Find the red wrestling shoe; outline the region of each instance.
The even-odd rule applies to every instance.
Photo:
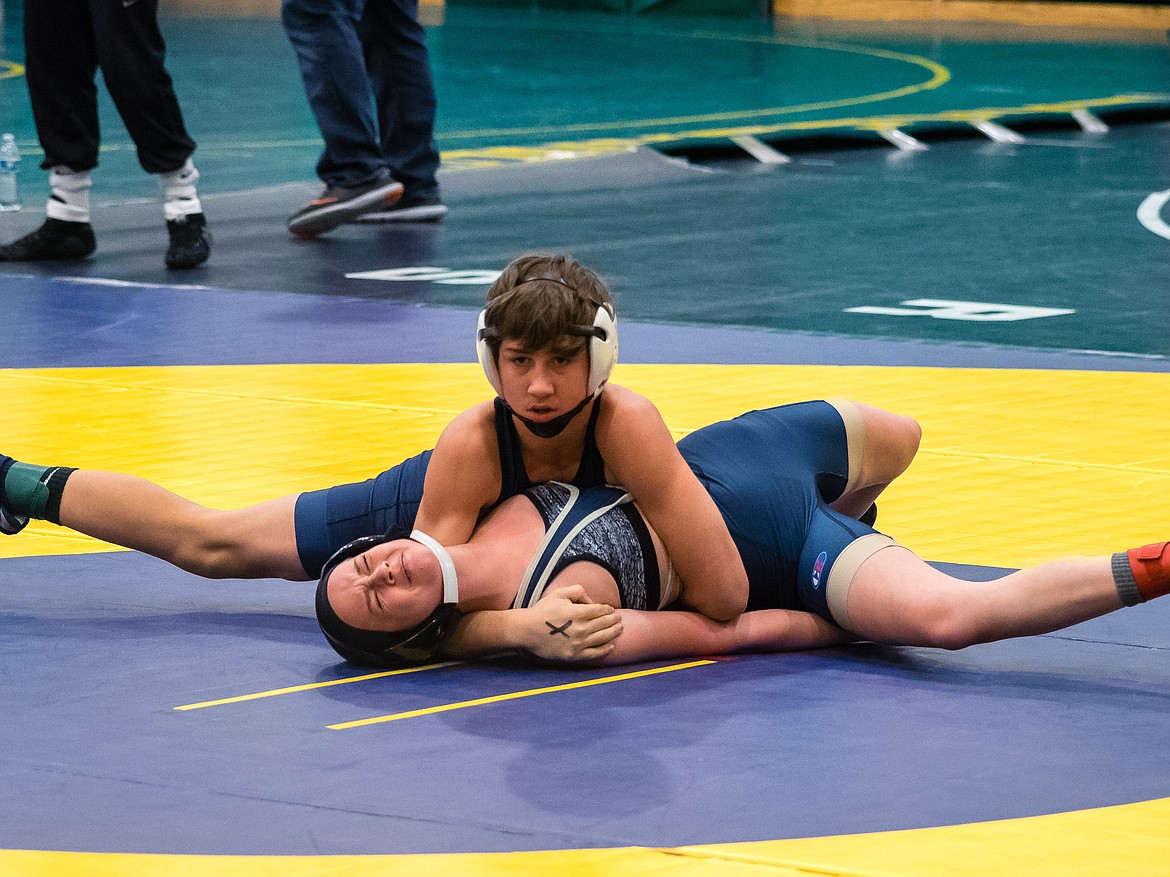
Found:
[[[1146,601],[1170,593],[1170,542],[1162,542],[1131,549],[1127,553],[1131,570],[1139,592]]]

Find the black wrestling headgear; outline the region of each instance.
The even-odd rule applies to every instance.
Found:
[[[458,619],[460,614],[457,608],[458,588],[454,567],[446,550],[426,534],[414,530],[410,538],[431,550],[439,560],[443,575],[444,592],[443,601],[428,618],[419,624],[406,630],[389,632],[356,628],[341,620],[328,600],[328,577],[339,564],[389,540],[386,536],[361,537],[340,548],[324,565],[317,589],[315,601],[317,620],[328,642],[341,657],[356,665],[381,669],[405,667],[425,663],[433,658],[444,635]]]

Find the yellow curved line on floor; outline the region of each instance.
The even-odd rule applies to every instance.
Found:
[[[5,60],[0,60],[0,79],[5,79],[14,78],[23,75],[25,71],[24,66],[16,62]]]
[[[906,877],[1094,877],[1119,874],[1128,877],[1165,877],[1170,856],[1170,798],[1113,807],[1022,819],[938,828],[833,837],[667,848],[578,849],[534,852],[365,856],[201,856],[0,850],[0,872],[7,877],[421,877],[547,877],[552,874],[568,877],[659,877],[665,873],[675,877],[807,877],[811,875]]]
[[[762,117],[819,111],[886,101],[938,88],[951,79],[951,72],[941,64],[923,56],[872,47],[825,41],[806,41],[766,35],[722,34],[711,32],[687,32],[672,35],[703,39],[748,42],[858,54],[921,67],[931,75],[922,81],[897,88],[832,100],[716,113],[581,123],[562,125],[435,132],[442,145],[459,140],[487,137],[528,136],[543,134],[556,136],[637,128],[728,122],[738,120],[758,120]],[[300,147],[320,144],[320,139],[245,141],[225,143],[201,143],[202,152],[228,150]],[[510,147],[496,146],[485,149],[459,150],[443,149],[444,162],[455,161],[459,170],[477,166],[471,162],[482,153],[489,156],[492,150]],[[132,150],[133,143],[103,143],[101,152],[108,153]],[[9,71],[0,70],[0,79],[23,74],[23,67],[12,62],[0,62],[14,68]],[[705,136],[696,131],[672,134],[671,139],[687,136]],[[604,154],[578,143],[578,150],[592,155]],[[490,158],[482,166],[497,166]],[[638,137],[627,142],[650,142]],[[29,146],[33,154],[38,154],[35,146]],[[756,130],[761,123],[757,121],[751,130]],[[607,148],[603,152],[622,150]]]
[[[504,128],[443,132],[436,134],[441,141],[497,136],[513,136],[611,130],[626,128],[714,122],[816,111],[885,101],[941,87],[952,77],[947,67],[922,56],[875,48],[830,42],[790,40],[781,37],[696,33],[686,35],[709,39],[727,39],[858,54],[919,66],[930,73],[929,78],[917,83],[889,90],[833,100],[717,113],[569,124],[550,127]]]
[[[825,396],[849,397],[919,418],[926,435],[915,465],[881,498],[882,529],[928,559],[1006,567],[1027,565],[1067,554],[1099,554],[1167,538],[1165,515],[1155,514],[1170,494],[1170,419],[1160,416],[1170,392],[1170,374],[811,366],[619,365],[614,379],[654,398],[676,435],[756,407]],[[474,364],[410,364],[0,370],[0,395],[6,407],[3,451],[28,462],[119,470],[146,477],[208,506],[231,508],[347,481],[364,479],[433,444],[443,426],[459,411],[486,397],[483,376]],[[106,545],[36,521],[18,537],[0,539],[0,557],[114,550]]]

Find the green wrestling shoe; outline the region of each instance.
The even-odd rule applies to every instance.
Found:
[[[28,517],[17,515],[0,506],[0,534],[9,535],[14,535],[22,530],[26,527],[30,520]]]
[[[26,527],[30,518],[11,512],[4,504],[7,499],[7,495],[4,488],[4,481],[10,468],[14,461],[4,454],[0,454],[0,534],[7,535],[14,535]]]

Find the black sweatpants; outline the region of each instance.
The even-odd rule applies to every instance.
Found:
[[[98,68],[135,145],[141,166],[149,173],[167,173],[181,168],[196,146],[186,131],[170,75],[164,65],[165,45],[157,23],[158,0],[26,0],[24,11],[26,73],[35,123],[45,157],[41,167],[48,169],[62,165],[80,173],[97,167],[100,138],[95,77]]]

